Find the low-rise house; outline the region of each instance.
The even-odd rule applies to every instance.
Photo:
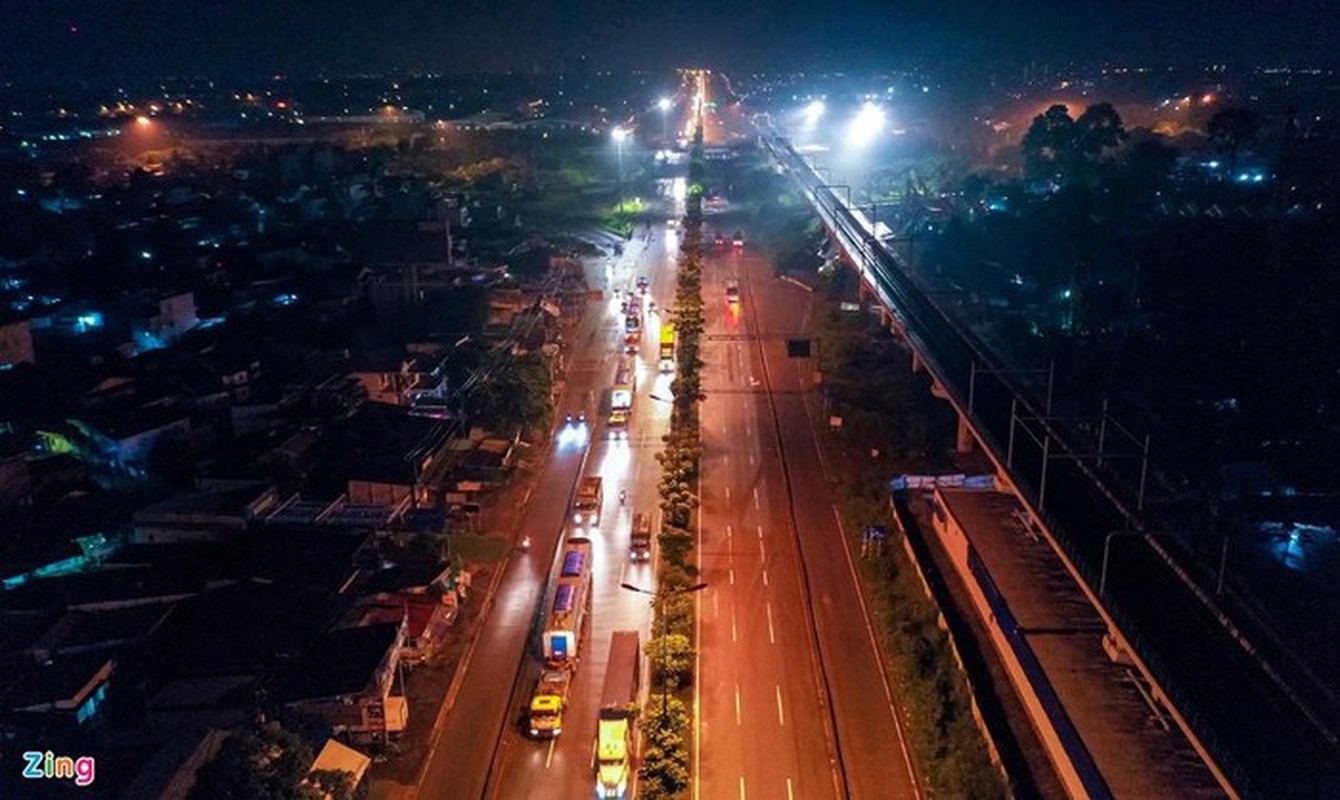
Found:
[[[186,412],[167,406],[90,410],[68,421],[90,442],[89,452],[95,453],[104,466],[128,471],[132,474],[142,476],[156,447],[163,441],[169,439],[186,440],[192,430],[190,418]]]
[[[368,404],[339,426],[333,426],[317,445],[319,455],[314,459],[319,473],[313,475],[313,484],[330,497],[343,491],[350,503],[394,507],[426,503],[429,498],[422,479],[437,463],[446,442],[446,432],[443,423],[430,419],[413,416],[400,409],[378,404]]]
[[[402,621],[333,630],[322,636],[297,660],[280,671],[272,685],[271,697],[297,716],[321,720],[335,732],[359,740],[398,735],[408,723],[408,705],[405,697],[392,694],[404,641],[405,625]]]
[[[377,594],[366,598],[355,613],[359,624],[395,623],[403,621],[405,625],[404,641],[401,652],[401,659],[408,664],[422,663],[431,658],[444,639],[458,612],[455,595],[451,593],[436,593],[400,591]]]
[[[30,320],[24,319],[0,320],[0,369],[9,369],[21,364],[35,364],[36,360]]]
[[[146,352],[166,347],[188,332],[196,328],[200,321],[198,316],[193,292],[189,291],[161,297],[152,311],[131,324],[132,341],[135,352]]]
[[[319,773],[328,772],[346,772],[351,776],[350,789],[356,789],[361,784],[363,777],[371,762],[370,758],[356,750],[345,745],[334,739],[329,739],[318,753],[304,783],[324,792]],[[331,794],[327,793],[323,796],[329,800]]]
[[[292,376],[285,387],[280,407],[302,418],[323,421],[344,419],[352,414],[366,402],[367,396],[357,379],[349,375],[346,368],[318,360],[302,367],[299,373]]]
[[[356,366],[351,374],[356,377],[367,393],[368,401],[411,408],[422,400],[443,399],[447,398],[447,378],[440,358],[436,359],[420,354],[411,354],[398,359],[371,360]]]
[[[0,739],[32,740],[45,734],[67,732],[96,725],[101,718],[117,663],[113,656],[105,652],[95,651],[55,659],[19,661],[10,658],[7,665],[5,685],[0,686],[0,708],[5,713],[0,728]]]
[[[172,613],[174,607],[170,605],[140,605],[96,611],[74,610],[66,611],[39,637],[28,646],[27,652],[39,663],[86,653],[99,652],[112,653],[129,647],[142,646],[160,631]]]
[[[0,596],[31,582],[91,571],[119,549],[125,541],[123,523],[128,521],[128,510],[119,498],[109,493],[93,492],[66,497],[60,502],[0,509]]]
[[[513,464],[516,446],[519,439],[519,433],[510,438],[491,437],[483,439],[460,460],[453,475],[455,479],[493,485],[497,485],[505,482]]]
[[[263,482],[241,481],[217,481],[204,483],[200,491],[182,494],[138,510],[133,514],[134,526],[132,541],[136,543],[159,543],[192,539],[203,540],[216,540],[240,533],[278,504],[278,495],[274,486]]]
[[[157,604],[170,604],[198,594],[210,587],[192,576],[172,575],[146,568],[123,567],[115,569],[100,569],[89,572],[79,572],[23,582],[8,591],[0,592],[0,610],[26,611],[71,609],[98,610]],[[223,585],[229,582],[225,580],[216,585]]]
[[[0,506],[28,504],[32,501],[32,481],[28,466],[28,458],[33,449],[31,439],[11,432],[0,432]]]

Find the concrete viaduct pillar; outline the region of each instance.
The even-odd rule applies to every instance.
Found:
[[[972,433],[971,428],[965,416],[960,414],[958,417],[956,429],[956,451],[961,454],[965,454],[970,452],[974,449],[975,443],[975,439]]]

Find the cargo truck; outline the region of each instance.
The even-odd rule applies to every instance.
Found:
[[[649,560],[651,552],[652,536],[652,527],[650,514],[643,512],[638,512],[634,514],[630,536],[630,558],[635,561],[640,560],[644,561]]]
[[[554,738],[561,734],[563,726],[563,717],[573,672],[568,668],[551,668],[543,670],[538,680],[529,705],[529,733],[534,738]]]
[[[587,524],[594,526],[599,525],[601,508],[603,501],[602,479],[598,476],[588,476],[581,479],[573,509],[573,522],[578,525]]]
[[[597,797],[616,800],[627,796],[633,770],[633,730],[640,680],[641,657],[638,631],[615,631],[612,637],[609,657],[598,717],[596,752]]]
[[[627,440],[629,437],[629,416],[630,412],[626,409],[616,409],[611,412],[607,426],[608,438],[615,440]]]

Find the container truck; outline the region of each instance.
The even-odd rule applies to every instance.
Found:
[[[626,797],[633,772],[633,731],[640,680],[641,657],[638,631],[615,631],[612,637],[609,657],[598,717],[596,752],[597,797],[613,800]]]

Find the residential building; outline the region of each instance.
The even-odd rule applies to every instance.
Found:
[[[335,732],[358,740],[399,734],[407,724],[408,706],[405,697],[391,694],[400,663],[400,652],[404,643],[405,623],[401,621],[333,630],[322,636],[302,656],[282,670],[273,683],[271,696],[296,716],[321,720]]]
[[[0,370],[12,368],[21,364],[35,364],[36,360],[31,329],[31,321],[27,318],[0,322]]]

